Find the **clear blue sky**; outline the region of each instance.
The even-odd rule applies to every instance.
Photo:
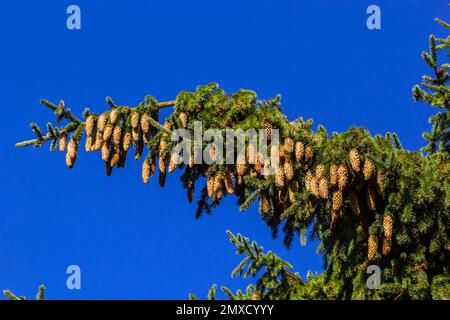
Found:
[[[416,150],[424,145],[421,133],[429,128],[427,120],[433,109],[412,102],[411,88],[427,70],[420,58],[420,52],[427,48],[429,33],[443,34],[443,30],[434,23],[434,16],[450,20],[448,1],[322,1],[172,1],[18,1],[0,0],[0,94],[3,120],[0,129],[0,286],[31,297],[42,282],[47,286],[47,297],[53,299],[121,299],[186,298],[190,291],[203,298],[212,283],[228,285],[232,289],[245,288],[247,281],[230,279],[230,273],[240,260],[225,233],[227,229],[245,234],[292,263],[304,277],[307,270],[321,271],[321,257],[315,254],[316,244],[310,242],[308,247],[300,247],[298,238],[290,250],[283,248],[281,239],[271,239],[270,231],[259,217],[255,206],[243,214],[239,212],[234,198],[229,198],[212,215],[195,220],[195,205],[188,205],[176,173],[169,177],[166,188],[160,189],[155,178],[146,186],[140,180],[140,162],[129,161],[125,170],[116,170],[111,177],[106,177],[100,155],[81,152],[73,171],[66,168],[63,153],[49,153],[47,147],[14,149],[15,142],[33,137],[27,125],[34,120],[43,127],[54,116],[38,103],[41,97],[57,102],[61,99],[79,115],[86,106],[97,112],[106,109],[105,96],[110,95],[119,104],[135,104],[147,94],[154,94],[160,100],[172,100],[178,91],[214,81],[230,92],[243,88],[255,90],[262,99],[281,93],[283,101],[283,109],[291,120],[300,115],[325,125],[329,131],[343,131],[355,124],[368,127],[373,134],[397,131],[405,147]],[[382,29],[373,31],[366,29],[366,7],[378,3],[382,12]],[[82,290],[66,289],[66,267],[72,264],[80,265],[82,272]],[[81,30],[71,31],[66,28],[66,7],[75,3],[81,7]]]

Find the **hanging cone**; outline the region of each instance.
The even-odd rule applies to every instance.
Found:
[[[110,113],[109,117],[111,125],[115,125],[115,124],[117,121],[119,113],[117,109],[118,108],[113,108]]]
[[[67,152],[70,158],[74,158],[76,156],[77,150],[77,144],[73,138],[71,138],[68,144],[67,148]]]
[[[59,150],[60,152],[64,152],[66,147],[67,141],[67,132],[64,130],[63,129],[60,133],[59,140]]]
[[[286,179],[286,181],[291,181],[294,177],[294,170],[292,164],[292,162],[288,159],[286,159],[284,163],[284,172]]]
[[[367,203],[370,210],[374,211],[376,209],[375,194],[373,189],[370,185],[367,190]]]
[[[142,179],[143,183],[147,184],[149,180],[150,174],[150,163],[149,159],[145,159],[142,165]]]
[[[108,118],[108,114],[106,111],[99,116],[97,123],[97,131],[100,132],[104,132],[105,129],[107,124]]]
[[[255,164],[256,162],[256,149],[254,145],[253,144],[249,144],[246,151],[247,158],[247,162],[250,164]]]
[[[368,239],[368,260],[370,261],[374,260],[375,257],[377,252],[378,244],[378,240],[376,236],[376,235],[371,234]]]
[[[259,152],[257,152],[255,162],[254,169],[257,174],[260,174],[263,167],[263,157],[261,153]]]
[[[89,115],[86,119],[85,127],[86,133],[87,136],[91,136],[93,133],[93,131],[95,123],[95,117],[93,115]]]
[[[353,190],[349,193],[349,197],[350,205],[351,209],[355,215],[359,215],[360,213],[360,208],[359,206],[357,194]]]
[[[294,142],[290,137],[286,137],[284,141],[284,151],[288,154],[292,154],[294,151]]]
[[[85,150],[86,152],[90,152],[94,141],[92,140],[94,140],[93,136],[87,136],[85,143]]]
[[[140,122],[141,128],[144,133],[145,134],[149,132],[150,131],[149,118],[150,118],[148,114],[146,113],[144,113],[141,117]]]
[[[305,150],[304,145],[301,141],[297,141],[295,144],[295,158],[297,162],[300,162],[302,160],[304,153]]]
[[[312,160],[312,159],[314,155],[313,149],[309,146],[308,145],[305,149],[305,160],[308,161]]]
[[[216,196],[216,197],[219,201],[222,197],[223,195],[223,187],[224,187],[223,183],[224,177],[222,173],[220,171],[216,176],[214,180],[214,192]]]
[[[102,159],[104,161],[108,161],[110,153],[109,146],[107,142],[103,142],[102,145],[101,149]]]
[[[332,164],[330,167],[330,182],[331,186],[335,187],[337,185],[338,181],[338,168],[336,164]]]
[[[288,194],[289,200],[291,204],[294,204],[296,202],[295,193],[298,192],[298,185],[297,181],[291,181],[290,185],[289,183]]]
[[[211,175],[207,177],[206,186],[207,190],[207,194],[209,198],[213,198],[214,194],[214,190],[215,176],[213,175]]]
[[[280,165],[280,150],[278,146],[276,145],[271,145],[270,152],[270,161],[273,167],[275,163],[279,163]]]
[[[228,169],[224,183],[225,181],[225,187],[228,194],[232,194],[235,192],[234,187],[234,175],[232,171]]]
[[[359,172],[360,170],[360,156],[358,150],[355,148],[349,152],[349,159],[351,167],[354,170],[352,171]]]
[[[312,173],[309,171],[308,170],[305,176],[305,187],[307,191],[311,192],[311,181],[313,177]]]
[[[392,241],[393,227],[393,219],[391,215],[387,214],[383,217],[383,231],[384,235],[383,244],[382,252],[383,250],[383,255],[387,255],[390,252],[391,248]]]
[[[136,111],[132,111],[131,116],[131,125],[133,129],[135,129],[139,126],[140,122],[140,120],[139,113]]]
[[[130,147],[132,138],[131,133],[128,131],[127,131],[124,136],[122,144],[122,147],[124,151],[128,151]]]
[[[185,112],[181,112],[179,116],[180,122],[182,126],[182,128],[186,128],[187,126],[188,118],[186,113]]]
[[[118,148],[115,148],[112,154],[110,161],[110,163],[112,167],[116,166],[120,159],[120,152]]]
[[[341,207],[343,202],[343,195],[342,191],[336,191],[333,193],[332,200],[332,209],[335,210],[340,210]]]
[[[284,174],[283,166],[279,166],[276,170],[275,175],[275,185],[280,189],[282,189],[284,186],[284,181],[285,177]]]
[[[341,214],[340,210],[332,210],[331,217],[331,224],[332,228],[336,227],[337,222],[339,219],[341,215]]]
[[[270,210],[270,205],[269,198],[266,193],[262,192],[260,198],[260,213],[262,217],[266,217],[269,214]]]
[[[109,141],[113,132],[113,128],[111,124],[107,124],[103,132],[103,141]]]
[[[373,175],[375,170],[375,166],[372,160],[366,157],[363,167],[363,172],[364,180],[366,180],[366,181],[371,179]]]
[[[325,177],[321,177],[319,181],[319,196],[323,199],[327,199],[328,197],[328,191],[329,187],[328,186],[328,182],[326,178]]]
[[[338,173],[338,186],[339,190],[343,191],[346,187],[348,183],[348,172],[347,168],[345,164],[340,164],[338,168],[337,175]]]
[[[178,165],[179,159],[180,158],[178,153],[176,152],[172,152],[171,155],[169,165],[169,173],[171,173],[175,170]]]
[[[377,171],[376,181],[377,183],[377,191],[378,195],[382,196],[384,192],[384,188],[383,175],[381,171]]]
[[[135,142],[139,140],[140,132],[140,128],[139,126],[137,127],[132,129],[132,137],[134,142]]]
[[[118,146],[120,143],[121,138],[122,130],[119,124],[116,124],[113,130],[113,141],[116,146]]]
[[[67,151],[65,159],[67,167],[71,168],[69,169],[73,168],[74,164],[75,164],[76,156],[75,157],[71,157]]]
[[[94,150],[97,151],[101,149],[103,142],[103,134],[99,131],[97,131],[95,141]]]
[[[310,181],[310,185],[311,193],[314,197],[318,198],[319,196],[319,183],[318,179],[314,176],[313,176]]]
[[[318,179],[322,177],[325,169],[325,166],[321,163],[316,166],[316,176]]]

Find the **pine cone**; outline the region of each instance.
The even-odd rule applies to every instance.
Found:
[[[110,113],[109,117],[111,125],[115,125],[115,124],[117,121],[119,113],[117,109],[118,108],[113,108]]]
[[[103,132],[103,141],[109,141],[113,132],[113,126],[111,124],[107,124]]]
[[[135,140],[135,142],[139,140],[140,132],[140,128],[139,126],[137,127],[132,129],[132,136],[134,142]]]
[[[67,132],[64,130],[63,129],[60,133],[59,140],[59,148],[60,152],[64,152],[66,147],[67,141]]]
[[[339,176],[338,173],[338,166],[336,164],[332,164],[330,167],[330,180],[331,186],[335,187],[337,185]]]
[[[110,153],[109,146],[110,145],[106,142],[103,142],[102,145],[101,149],[102,159],[104,161],[108,161]]]
[[[381,195],[384,193],[384,188],[383,175],[381,171],[377,171],[376,181],[377,183],[377,192],[380,196]]]
[[[141,128],[144,133],[145,134],[149,132],[150,130],[149,118],[150,120],[149,114],[145,113],[141,116],[140,122]]]
[[[93,144],[94,140],[93,136],[87,136],[85,143],[85,150],[86,152],[90,152]]]
[[[85,128],[87,136],[92,136],[95,123],[95,117],[93,115],[89,115],[86,119],[86,124]]]
[[[326,178],[325,177],[321,177],[319,181],[319,196],[323,199],[327,199],[328,197],[328,182]]]
[[[232,194],[235,192],[234,187],[234,175],[232,171],[228,170],[226,175],[225,182],[225,187],[228,193],[228,194]]]
[[[125,152],[129,150],[131,143],[132,137],[130,132],[128,131],[127,131],[124,136],[122,144],[122,147]]]
[[[363,167],[363,172],[364,180],[366,180],[366,181],[371,179],[373,175],[375,170],[375,166],[372,160],[366,157]]]
[[[305,149],[305,160],[308,161],[312,160],[314,153],[313,154],[313,149],[309,146],[308,145]]]
[[[256,150],[255,145],[254,145],[250,143],[247,147],[247,153],[246,151],[247,158],[247,162],[250,164],[255,164],[256,162]]]
[[[359,172],[360,170],[360,158],[358,150],[355,148],[349,152],[349,158],[352,169],[356,172]]]
[[[346,187],[348,183],[348,171],[346,165],[342,164],[340,164],[338,168],[337,175],[338,173],[338,186],[339,190],[343,191]]]
[[[104,132],[105,129],[107,124],[108,118],[108,114],[106,111],[99,116],[97,123],[97,131],[100,132]]]
[[[170,157],[169,168],[168,170],[170,174],[171,173],[175,170],[178,165],[178,163],[180,159],[178,152],[172,152]]]
[[[266,137],[267,137],[267,141],[270,141],[272,138],[272,126],[270,122],[266,121],[265,121],[264,125]]]
[[[291,181],[290,185],[289,183],[288,194],[289,200],[291,204],[295,203],[296,202],[295,193],[298,192],[298,185],[297,181]]]
[[[311,181],[313,177],[312,173],[309,171],[308,170],[305,176],[305,187],[307,191],[311,192]]]
[[[110,163],[112,167],[116,166],[120,159],[120,152],[118,148],[115,148],[112,154],[110,161]]]
[[[333,192],[332,203],[332,209],[335,210],[340,210],[341,207],[343,202],[343,195],[342,191],[338,191],[340,190]]]
[[[331,215],[331,224],[333,228],[336,226],[337,222],[339,219],[341,215],[341,214],[340,210],[332,210]]]
[[[377,235],[371,234],[368,239],[368,260],[370,261],[374,260],[375,257],[377,252],[378,246],[378,240],[376,236]]]
[[[269,198],[266,193],[262,193],[260,197],[260,215],[261,213],[262,217],[266,217],[269,214],[270,210],[270,205]]]
[[[182,128],[186,128],[187,127],[188,117],[186,113],[185,112],[181,112],[179,116],[180,121],[182,126]]]
[[[97,131],[95,141],[94,150],[97,151],[101,149],[103,142],[103,134],[99,131]]]
[[[369,209],[374,211],[376,209],[376,205],[375,194],[373,189],[370,185],[367,190],[367,202]]]
[[[280,189],[282,189],[284,186],[284,181],[285,177],[284,174],[283,166],[279,166],[276,170],[275,175],[275,185]]]
[[[133,129],[135,129],[139,126],[140,122],[140,120],[139,113],[136,111],[132,111],[131,116],[131,125]]]
[[[294,152],[294,142],[290,137],[286,137],[284,141],[284,149],[286,153],[291,154]]]
[[[67,151],[65,159],[67,167],[71,168],[69,169],[73,168],[74,164],[75,164],[76,156],[75,157],[71,157]]]
[[[77,151],[77,144],[73,138],[69,141],[67,148],[67,154],[68,154],[70,158],[72,158],[76,157]]]
[[[359,215],[360,213],[360,209],[357,194],[352,190],[349,194],[349,198],[351,210],[353,211],[355,215]]]
[[[314,176],[313,176],[310,181],[310,185],[311,193],[314,197],[318,198],[319,196],[319,183],[318,179]]]
[[[214,194],[214,193],[215,176],[211,175],[207,177],[206,186],[207,190],[207,194],[209,198],[213,198]]]
[[[270,154],[270,161],[272,166],[274,166],[275,163],[278,163],[280,166],[280,150],[278,146],[276,145],[271,145]]]
[[[316,166],[316,176],[318,179],[322,177],[325,169],[325,166],[321,163]]]
[[[115,126],[113,130],[113,141],[116,146],[118,146],[120,143],[121,138],[122,130],[119,124],[115,125]]]
[[[142,165],[142,179],[143,183],[147,184],[149,180],[150,174],[150,163],[149,159],[145,159]]]
[[[257,152],[256,155],[256,159],[254,169],[258,175],[259,174],[260,174],[263,167],[263,157],[261,153],[259,152]]]
[[[384,236],[389,239],[393,238],[392,237],[393,231],[393,219],[391,215],[388,214],[383,217],[383,228]]]
[[[384,238],[383,239],[382,250],[382,254],[385,255],[389,254],[389,253],[391,249],[392,243],[392,239]]]
[[[222,173],[220,172],[215,176],[214,183],[214,192],[218,200],[219,200],[222,198],[223,192],[223,187],[224,187],[223,183],[224,177]]]
[[[284,163],[284,172],[286,179],[286,181],[291,181],[294,177],[294,171],[292,163],[289,159],[286,159]]]
[[[305,150],[304,145],[301,141],[297,141],[295,144],[295,158],[297,162],[300,162],[302,160]]]

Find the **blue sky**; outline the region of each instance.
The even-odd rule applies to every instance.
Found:
[[[434,110],[412,102],[411,88],[427,70],[420,58],[420,52],[427,48],[429,33],[443,35],[443,30],[432,21],[436,17],[450,20],[448,1],[264,1],[173,1],[45,1],[33,2],[0,0],[0,94],[3,111],[0,140],[0,287],[32,297],[41,283],[47,285],[47,298],[55,299],[185,299],[190,291],[204,298],[211,283],[223,284],[233,289],[245,288],[248,280],[230,279],[230,273],[240,260],[225,233],[227,229],[244,234],[292,263],[304,277],[307,270],[321,271],[321,257],[315,253],[316,242],[302,248],[297,238],[291,250],[284,249],[281,239],[271,239],[270,231],[259,217],[255,206],[240,214],[233,198],[228,199],[211,215],[195,220],[195,205],[188,205],[177,174],[171,175],[165,188],[160,189],[155,178],[146,186],[140,180],[140,162],[128,161],[126,170],[116,170],[111,177],[106,177],[100,155],[81,152],[73,171],[66,168],[63,153],[49,153],[47,147],[14,149],[15,142],[33,137],[27,125],[34,120],[43,127],[54,118],[51,112],[39,104],[40,97],[56,102],[63,98],[78,116],[87,105],[96,112],[108,108],[103,99],[109,94],[118,104],[135,105],[147,94],[154,94],[160,101],[173,99],[179,90],[193,90],[197,84],[217,82],[230,93],[242,88],[255,90],[261,98],[269,98],[278,93],[282,94],[283,110],[291,120],[302,115],[326,126],[329,131],[343,131],[353,125],[367,126],[373,134],[396,130],[406,148],[417,149],[425,144],[420,134],[429,128],[427,120]],[[382,30],[366,29],[366,8],[371,4],[380,5],[382,17]],[[81,7],[81,30],[67,30],[66,25],[66,7],[75,3]],[[66,267],[73,264],[80,265],[82,290],[68,290],[66,286]]]

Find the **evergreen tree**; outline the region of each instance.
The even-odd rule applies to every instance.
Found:
[[[235,195],[242,211],[255,201],[259,201],[260,214],[276,237],[282,227],[285,245],[289,247],[297,235],[304,243],[308,229],[312,230],[309,237],[320,240],[319,253],[323,254],[325,272],[320,275],[309,275],[306,282],[291,271],[292,267],[273,253],[263,253],[262,248],[240,235],[229,234],[239,253],[247,255],[232,275],[253,276],[263,272],[254,285],[233,295],[227,288],[221,288],[232,299],[446,299],[450,296],[450,220],[449,105],[448,64],[438,65],[438,53],[450,47],[450,37],[442,39],[431,36],[429,52],[423,52],[422,57],[433,70],[434,76],[424,76],[422,85],[413,88],[414,99],[428,103],[441,110],[430,119],[433,131],[425,134],[428,144],[422,152],[404,150],[397,135],[393,133],[372,136],[366,128],[354,127],[345,132],[328,134],[321,124],[314,131],[312,119],[290,121],[281,113],[279,96],[268,100],[258,100],[255,92],[244,89],[229,95],[215,83],[199,86],[195,92],[181,91],[174,101],[158,102],[155,97],[148,96],[135,107],[117,105],[108,97],[109,110],[96,114],[87,109],[83,112],[84,121],[74,116],[62,101],[57,105],[45,100],[40,102],[56,113],[56,125],[48,124],[45,135],[36,124],[30,124],[36,139],[17,143],[18,147],[33,145],[39,147],[50,140],[50,151],[66,151],[66,165],[73,169],[84,134],[86,151],[100,151],[108,176],[117,168],[124,168],[131,146],[135,147],[134,159],[139,160],[146,153],[142,168],[142,178],[145,183],[157,171],[160,185],[164,186],[166,175],[177,168],[184,171],[180,179],[191,202],[199,184],[196,216],[211,212],[226,196]],[[270,149],[270,156],[280,158],[280,168],[272,175],[264,175],[264,163],[212,164],[200,163],[178,164],[172,150],[176,143],[169,138],[175,129],[184,128],[193,133],[195,121],[201,121],[204,129],[264,129],[269,140],[275,128],[280,130],[281,145]],[[369,290],[366,286],[366,267],[375,264],[383,270],[381,290]],[[160,123],[159,110],[173,106],[171,115]],[[247,140],[246,157],[257,156]],[[215,299],[216,285],[207,294],[210,299]],[[210,156],[218,158],[216,151],[210,149]],[[438,20],[447,29],[448,24]]]

